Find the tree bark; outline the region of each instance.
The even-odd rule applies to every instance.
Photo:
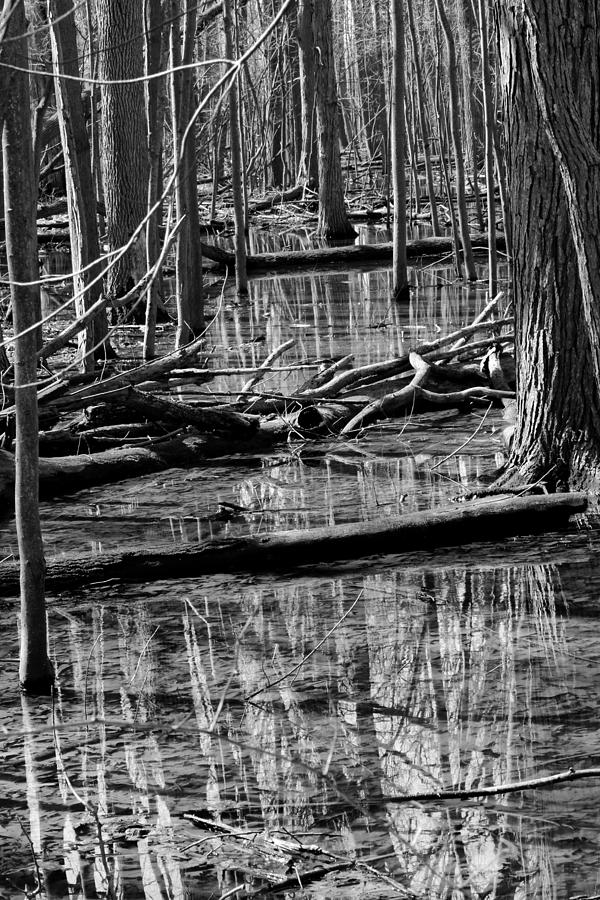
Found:
[[[15,338],[14,364],[16,397],[15,505],[20,564],[21,628],[19,678],[23,689],[35,693],[47,692],[53,684],[54,674],[48,655],[48,647],[44,581],[45,565],[39,516],[38,491],[38,421],[36,372],[37,331],[34,326],[39,320],[39,289],[30,285],[39,277],[36,232],[36,210],[37,188],[33,181],[34,165],[29,103],[29,78],[25,72],[14,69],[6,77],[7,96],[3,98],[4,118],[2,136],[8,272],[10,280]],[[4,13],[11,9],[6,43],[0,46],[0,62],[24,69],[29,69],[26,20],[23,0],[5,0]]]
[[[598,237],[600,230],[600,118],[597,100],[600,90],[600,20],[595,4],[569,5],[568,27],[563,27],[567,8],[566,0],[529,0],[515,7],[498,3],[500,78],[504,112],[509,196],[512,216],[513,274],[517,340],[518,409],[510,463],[512,471],[530,481],[542,477],[556,489],[598,481],[600,473],[600,280]]]

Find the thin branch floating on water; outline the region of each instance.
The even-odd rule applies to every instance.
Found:
[[[467,790],[452,790],[404,795],[394,795],[384,797],[385,802],[396,803],[426,802],[444,800],[465,800],[508,793],[513,793],[540,788],[577,780],[600,777],[600,767],[576,770],[571,767],[565,772],[517,782],[512,782]]]

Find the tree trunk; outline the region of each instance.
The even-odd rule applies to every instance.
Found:
[[[455,161],[456,192],[460,233],[463,246],[464,263],[469,280],[477,280],[477,275],[474,264],[469,236],[468,214],[466,205],[465,174],[461,134],[459,99],[458,85],[457,81],[458,71],[454,38],[444,5],[444,0],[435,0],[436,9],[445,36],[448,62],[448,83],[450,103],[450,131],[452,139]]]
[[[4,118],[2,135],[8,271],[10,280],[15,340],[16,437],[15,502],[20,565],[21,611],[21,639],[19,676],[22,687],[31,692],[47,692],[53,684],[53,669],[48,657],[44,580],[45,568],[38,504],[38,421],[36,373],[37,330],[32,328],[39,319],[39,289],[28,285],[38,278],[36,227],[37,186],[33,182],[34,165],[29,103],[29,79],[25,72],[13,69],[7,77],[7,94],[4,98]],[[11,9],[7,32],[8,42],[0,48],[0,61],[27,70],[29,66],[24,1],[5,0],[4,13]]]
[[[487,207],[488,231],[490,235],[488,258],[488,288],[490,298],[495,296],[497,292],[497,256],[495,240],[495,224],[496,216],[494,174],[494,154],[496,109],[492,95],[491,72],[488,48],[489,38],[487,22],[487,0],[478,0],[478,9],[483,87],[484,124],[485,128],[485,164]]]
[[[75,305],[77,317],[82,316],[101,297],[102,285],[98,277],[100,266],[90,266],[100,255],[95,193],[91,165],[91,156],[82,103],[79,81],[55,77],[55,88],[58,116],[65,167],[74,293],[77,299]],[[77,39],[72,0],[49,0],[48,6],[53,63],[56,76],[64,74],[76,79],[80,76],[78,62]],[[95,359],[105,359],[108,330],[106,314],[104,309],[78,337],[77,357],[83,371],[93,371]]]
[[[196,7],[187,10],[184,17],[183,52],[181,42],[181,19],[182,3],[176,0],[171,3],[171,25],[170,38],[172,75],[171,79],[173,128],[172,135],[173,165],[178,169],[175,187],[177,218],[184,221],[177,236],[176,253],[177,348],[183,346],[200,333],[203,327],[203,282],[200,249],[195,154],[195,134],[193,128],[188,129],[190,119],[193,89],[191,69],[180,70],[182,65],[189,65],[193,60],[196,19]]]
[[[148,212],[156,206],[160,197],[163,142],[164,108],[164,89],[157,78],[149,78],[147,85],[146,107],[147,111],[149,162],[147,195]],[[155,75],[160,71],[163,58],[162,0],[145,0],[145,21],[147,29],[146,42],[145,67],[147,76]],[[161,280],[160,276],[153,280],[147,291],[146,304],[143,355],[146,360],[154,358],[155,354],[156,319],[159,297],[161,290]],[[159,256],[159,228],[162,222],[162,203],[156,209],[149,217],[146,228],[146,249],[148,269],[152,268]]]
[[[141,3],[134,0],[99,0],[97,7],[99,42],[100,75],[107,83],[101,85],[101,155],[108,242],[111,250],[117,250],[127,243],[144,218],[146,211],[148,159],[144,88],[141,80],[129,83],[112,83],[129,79],[142,79],[144,73],[143,58],[144,23]],[[112,299],[117,299],[127,293],[144,273],[146,268],[145,231],[141,232],[130,249],[113,263],[106,279],[106,293]],[[139,305],[135,314],[137,321],[144,321],[144,309]]]
[[[600,119],[597,100],[600,90],[600,20],[595,4],[569,5],[568,26],[565,0],[530,0],[515,7],[498,2],[500,73],[506,135],[508,184],[512,221],[514,295],[517,331],[518,412],[510,465],[526,478],[543,478],[553,488],[598,481],[600,470],[600,267],[598,236],[600,232]]]
[[[314,58],[316,115],[319,173],[319,217],[317,229],[318,234],[329,239],[354,238],[356,234],[346,214],[343,178],[340,154],[338,93],[335,72],[333,48],[331,0],[312,0],[312,53]]]
[[[405,104],[405,51],[404,0],[392,0],[391,12],[392,38],[392,136],[391,143],[392,175],[394,202],[392,279],[393,283],[392,294],[394,301],[408,301],[410,296],[409,292],[407,267],[406,226],[406,127]]]
[[[235,226],[236,286],[238,295],[247,295],[246,252],[246,223],[243,178],[244,178],[240,118],[239,95],[239,73],[236,72],[230,85],[228,96],[229,102],[230,145],[231,151],[231,168]],[[223,18],[225,42],[225,54],[228,59],[234,59],[235,49],[231,0],[223,0]]]
[[[304,182],[314,189],[318,187],[318,151],[316,141],[315,67],[313,49],[312,24],[312,0],[298,0],[297,11],[297,33],[299,48],[299,61],[302,127],[302,143],[301,160],[299,176]]]
[[[437,204],[431,159],[431,129],[426,108],[425,93],[421,62],[421,51],[415,26],[412,4],[408,2],[407,7],[409,28],[413,57],[414,74],[417,96],[417,104],[423,144],[423,152],[428,194],[431,212],[431,219],[433,235],[438,236],[441,232],[438,215]]]

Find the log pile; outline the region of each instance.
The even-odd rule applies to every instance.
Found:
[[[350,355],[312,372],[291,396],[261,393],[260,382],[267,373],[284,368],[278,361],[295,344],[292,339],[273,351],[261,365],[250,371],[243,387],[220,403],[211,395],[195,394],[200,399],[184,403],[169,396],[170,385],[191,382],[200,387],[218,375],[241,374],[241,369],[211,369],[201,341],[137,368],[100,377],[76,375],[46,378],[39,389],[41,466],[40,483],[42,494],[48,496],[170,468],[199,465],[204,459],[237,458],[238,453],[256,453],[277,442],[295,437],[306,438],[359,435],[379,420],[427,411],[507,403],[515,399],[513,389],[497,373],[513,342],[511,317],[495,317],[500,295],[491,302],[471,325],[437,340],[420,344],[401,356],[374,364],[355,366]],[[0,412],[0,432],[4,431],[4,449],[0,458],[0,495],[7,509],[13,486],[14,461],[10,449],[14,410],[11,383],[4,385],[4,407]],[[485,369],[480,363],[492,350],[495,364]]]

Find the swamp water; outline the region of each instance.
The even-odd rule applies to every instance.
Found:
[[[306,568],[292,575],[211,577],[128,586],[109,582],[49,598],[51,649],[59,677],[55,701],[23,699],[17,688],[17,600],[1,602],[2,704],[0,710],[0,898],[18,898],[37,889],[46,897],[243,898],[277,881],[284,896],[326,898],[591,897],[600,894],[600,782],[590,780],[475,800],[396,803],[401,795],[503,783],[598,764],[600,645],[594,638],[600,577],[595,534],[583,520],[567,534],[447,551]],[[325,440],[275,449],[260,459],[232,459],[86,491],[42,506],[47,556],[73,551],[94,553],[149,542],[191,543],[215,534],[240,534],[370,519],[436,505],[489,477],[502,459],[500,414],[482,409],[467,416],[399,420],[371,429],[358,441]],[[255,279],[247,304],[225,295],[210,329],[214,366],[254,366],[290,336],[297,342],[279,364],[329,359],[354,352],[356,363],[385,360],[410,344],[465,325],[485,305],[484,287],[454,284],[451,269],[412,269],[415,286],[410,310],[388,304],[390,273],[383,270]],[[291,393],[308,372],[293,369],[263,382],[262,389]],[[14,524],[0,529],[2,556],[15,552]],[[203,385],[212,392],[239,390],[246,376]]]

